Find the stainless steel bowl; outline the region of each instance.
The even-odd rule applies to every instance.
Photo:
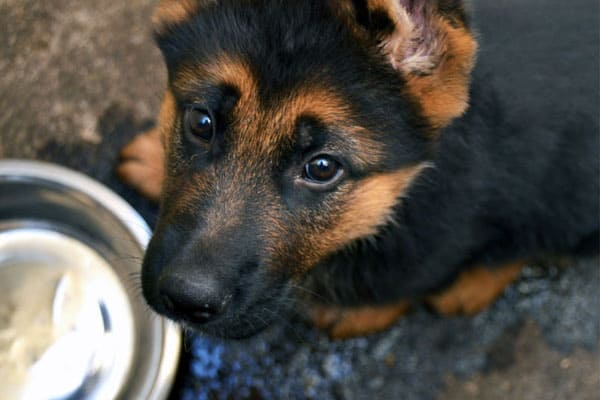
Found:
[[[80,174],[58,166],[39,162],[9,160],[0,162],[0,399],[146,399],[157,400],[167,398],[174,376],[180,351],[180,332],[173,324],[151,313],[144,303],[139,288],[139,268],[144,249],[149,239],[150,230],[141,217],[122,199],[102,185]]]

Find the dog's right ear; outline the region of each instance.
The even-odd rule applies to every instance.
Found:
[[[194,16],[200,9],[218,1],[216,0],[160,0],[155,9],[152,19],[155,32],[159,35],[169,28],[169,27],[186,21]]]
[[[333,11],[350,30],[357,39],[375,45],[391,67],[405,80],[407,92],[420,106],[422,112],[436,132],[465,111],[468,105],[469,78],[473,64],[477,46],[469,27],[462,0],[328,0]]]

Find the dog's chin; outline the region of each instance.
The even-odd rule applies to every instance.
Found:
[[[246,339],[254,336],[268,328],[274,322],[274,318],[270,319],[265,319],[264,317],[256,318],[250,316],[241,318],[233,317],[220,321],[216,321],[204,324],[198,324],[188,321],[181,321],[182,325],[193,332],[222,339],[228,339],[237,340]]]
[[[200,324],[184,317],[182,318],[175,318],[175,322],[179,323],[185,328],[193,331],[202,334],[223,339],[244,339],[249,338],[261,332],[274,324],[288,320],[292,306],[292,302],[288,297],[287,301],[279,301],[271,299],[270,301],[259,302],[247,307],[241,307],[236,311],[230,311],[212,321]]]
[[[257,334],[275,323],[286,321],[297,302],[297,298],[291,294],[291,287],[285,282],[280,281],[276,284],[266,285],[262,288],[244,292],[227,307],[224,313],[216,316],[211,320],[202,322],[195,320],[193,315],[188,315],[180,313],[173,313],[163,307],[161,302],[156,300],[150,291],[144,293],[148,306],[155,312],[167,318],[180,325],[185,329],[210,336],[225,339],[245,339]]]

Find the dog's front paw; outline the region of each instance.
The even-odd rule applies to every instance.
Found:
[[[317,328],[327,332],[332,339],[344,339],[371,334],[381,331],[387,328],[408,311],[410,305],[408,301],[402,301],[393,305],[370,306],[365,306],[353,308],[340,308],[332,306],[328,307],[327,306],[315,307],[312,311],[310,316],[313,323]]]
[[[116,173],[122,181],[136,189],[144,196],[151,200],[158,201],[161,193],[162,184],[164,177],[164,150],[157,130],[153,129],[137,136],[121,150],[119,163],[116,169]]]
[[[447,288],[440,292],[429,297],[425,302],[439,313],[445,315],[473,315],[483,310],[491,305],[503,292],[508,285],[518,278],[525,263],[523,262],[516,262],[492,268],[481,267],[468,270],[461,273],[455,281]]]

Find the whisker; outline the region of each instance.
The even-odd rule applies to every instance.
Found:
[[[266,307],[262,307],[264,311],[269,313],[272,315],[281,322],[287,327],[291,329],[298,342],[305,344],[309,344],[308,343],[305,338],[302,337],[294,327],[292,323],[286,318],[282,316],[278,313]]]
[[[335,303],[332,299],[305,287],[294,283],[290,283],[290,287],[296,290],[298,290],[307,294],[308,294],[321,302],[322,302],[329,305],[334,305]]]

